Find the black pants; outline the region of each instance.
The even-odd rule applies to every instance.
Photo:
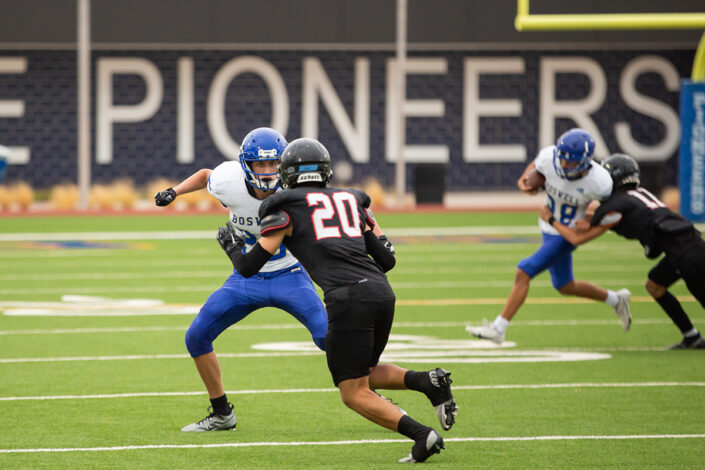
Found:
[[[328,291],[324,298],[329,320],[327,333],[325,339],[328,366],[336,386],[344,380],[358,378],[369,375],[369,369],[377,364],[389,338],[394,315],[395,297],[391,288],[387,282],[366,281]]]
[[[705,308],[705,242],[698,236],[697,240],[678,253],[672,254],[668,252],[660,261],[649,273],[648,277],[654,282],[668,288],[679,279],[682,278],[691,294],[699,301],[701,305]]]

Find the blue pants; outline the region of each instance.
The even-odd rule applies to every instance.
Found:
[[[572,252],[577,248],[565,240],[562,236],[542,233],[543,244],[534,254],[527,258],[519,262],[518,267],[532,278],[548,268],[551,278],[553,287],[557,290],[559,290],[574,279],[572,261]]]
[[[325,336],[327,331],[328,319],[326,311],[308,275],[301,264],[283,270],[266,273],[259,273],[250,278],[245,278],[235,271],[218,290],[211,294],[186,332],[185,342],[191,357],[197,357],[214,351],[212,343],[225,329],[241,320],[255,310],[265,307],[275,307],[284,310],[293,316],[309,330],[315,343],[321,350],[325,350]]]

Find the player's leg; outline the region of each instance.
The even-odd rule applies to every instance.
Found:
[[[614,309],[615,313],[621,320],[624,331],[628,331],[632,322],[629,306],[631,294],[626,288],[616,292],[611,290],[607,290],[587,281],[574,280],[572,257],[572,249],[565,251],[564,255],[556,260],[549,270],[551,277],[553,287],[563,295],[578,296],[606,303]]]
[[[482,339],[489,339],[500,345],[504,340],[506,330],[510,322],[524,302],[528,294],[531,279],[548,268],[568,250],[575,249],[560,236],[542,233],[543,244],[535,253],[519,262],[512,289],[501,312],[492,323],[485,322],[484,326],[466,326],[466,331],[472,335]]]
[[[185,336],[185,343],[201,378],[208,392],[212,410],[203,420],[184,427],[181,431],[202,431],[234,429],[238,420],[233,411],[233,406],[229,403],[224,390],[220,365],[213,347],[212,343],[226,328],[239,321],[257,308],[251,304],[251,300],[243,296],[245,279],[238,275],[233,275],[226,282],[223,287],[213,293],[208,299],[192,322]]]
[[[670,346],[669,349],[686,349],[692,347],[705,347],[705,342],[698,331],[694,326],[678,300],[667,289],[681,277],[669,258],[667,256],[662,258],[658,264],[649,271],[647,282],[645,286],[648,292],[667,314],[678,328],[683,336],[680,342]],[[704,346],[697,346],[702,343]]]
[[[423,461],[443,448],[443,440],[433,429],[419,423],[403,413],[400,409],[371,390],[369,378],[370,368],[376,366],[379,357],[378,348],[383,350],[387,338],[376,337],[375,326],[380,314],[377,299],[366,301],[365,297],[379,293],[375,286],[368,285],[357,288],[353,286],[336,289],[327,293],[325,301],[330,321],[326,339],[326,355],[329,369],[335,384],[340,390],[342,402],[347,406],[372,422],[398,432],[414,440],[415,444],[412,450],[412,457],[406,457],[404,461]],[[393,314],[394,297],[389,297],[384,303],[393,305],[391,312],[387,311],[390,325]],[[393,295],[388,286],[387,291]]]
[[[451,372],[438,368],[426,371],[418,371],[405,369],[393,364],[379,364],[379,359],[386,346],[392,326],[395,304],[395,298],[375,302],[378,314],[374,327],[373,361],[376,365],[370,368],[369,386],[374,390],[380,389],[391,390],[407,389],[424,393],[430,401],[444,430],[449,430],[453,425],[458,412],[458,408],[451,391]]]
[[[328,326],[328,317],[324,306],[314,287],[310,278],[300,265],[289,269],[272,279],[272,286],[271,293],[272,305],[289,313],[305,326],[311,334],[313,342],[320,350],[325,350],[325,336]]]

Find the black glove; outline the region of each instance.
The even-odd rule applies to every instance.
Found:
[[[395,255],[395,250],[393,245],[392,244],[385,235],[382,235],[377,238],[383,243],[383,244],[386,249],[393,255]]]
[[[235,232],[234,226],[229,221],[225,227],[220,226],[217,235],[217,240],[222,248],[230,258],[233,253],[241,251],[245,243],[245,240]]]
[[[166,206],[173,202],[177,195],[173,188],[168,188],[167,190],[156,193],[154,197],[155,199],[155,204],[158,206]]]

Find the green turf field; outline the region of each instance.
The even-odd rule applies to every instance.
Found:
[[[373,469],[400,468],[396,460],[408,453],[412,443],[363,419],[342,404],[329,376],[324,355],[315,350],[306,330],[284,312],[269,308],[256,312],[216,340],[226,387],[239,419],[236,432],[182,433],[179,428],[206,416],[207,395],[183,343],[184,333],[200,304],[222,283],[232,269],[213,237],[223,216],[142,216],[0,218],[0,424],[0,468],[104,468]],[[397,247],[397,265],[389,276],[398,298],[395,324],[385,360],[420,371],[438,366],[451,370],[460,411],[453,429],[443,433],[447,449],[427,462],[433,468],[611,468],[627,469],[702,468],[705,464],[705,351],[665,351],[665,346],[680,340],[680,334],[643,288],[651,262],[643,258],[639,245],[609,234],[575,252],[575,276],[615,290],[627,286],[632,292],[633,329],[625,334],[611,307],[562,297],[553,290],[546,273],[534,279],[528,301],[511,324],[503,348],[471,340],[463,326],[496,317],[512,285],[516,263],[539,245],[535,214],[410,213],[377,215]],[[419,420],[440,430],[432,407],[422,395],[408,391],[381,392]],[[698,328],[705,331],[705,313],[680,282],[673,288]]]

